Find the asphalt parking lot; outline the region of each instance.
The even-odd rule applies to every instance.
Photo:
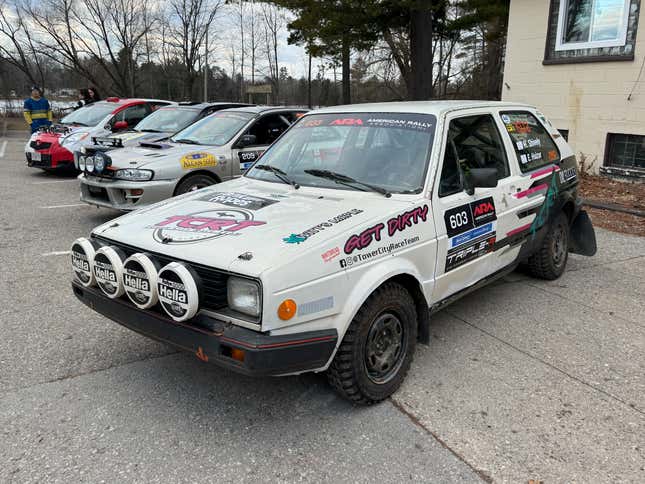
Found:
[[[518,272],[460,301],[433,317],[430,346],[419,345],[409,378],[391,400],[370,408],[355,408],[335,395],[319,374],[276,379],[251,379],[223,370],[128,331],[85,308],[71,293],[68,250],[72,241],[118,213],[79,204],[76,178],[53,176],[24,166],[24,137],[10,137],[0,160],[0,251],[2,263],[0,299],[0,482],[149,482],[344,481],[519,482],[644,482],[645,470],[645,240],[597,229],[599,252],[594,258],[571,257],[566,275],[554,282],[537,281]]]

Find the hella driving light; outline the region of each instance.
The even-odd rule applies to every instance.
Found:
[[[100,155],[95,155],[94,158],[94,168],[96,173],[102,173],[104,170],[106,166],[106,161],[104,157]]]
[[[130,169],[123,169],[117,170],[115,174],[115,178],[126,180],[135,181],[147,181],[152,179],[153,173],[151,170],[147,170],[128,168]]]
[[[126,295],[139,309],[146,309],[152,307],[158,302],[157,282],[157,275],[159,271],[160,265],[142,253],[135,253],[128,258],[124,263],[123,268],[123,283]]]
[[[96,250],[100,247],[96,243],[84,237],[82,237],[75,240],[71,247],[71,263],[73,272],[76,280],[86,287],[95,285],[96,281],[93,270],[94,261]]]
[[[157,289],[159,301],[165,312],[174,320],[179,322],[187,320],[193,317],[197,312],[199,305],[198,277],[194,271],[188,266],[182,263],[172,262],[165,266],[159,271],[157,281]]]
[[[99,287],[104,294],[113,299],[121,296],[124,292],[124,287],[122,278],[123,270],[123,262],[126,258],[125,254],[119,249],[111,246],[103,246],[95,253],[93,270],[95,279]]]
[[[248,279],[231,276],[227,282],[227,297],[229,308],[235,311],[254,317],[258,317],[260,313],[260,288],[258,283]]]
[[[95,166],[94,165],[94,157],[90,156],[87,156],[86,159],[85,166],[85,170],[90,173],[93,173],[94,171]]]
[[[78,159],[78,166],[79,170],[84,171],[85,171],[86,167],[86,161],[87,157],[83,155],[80,155]]]

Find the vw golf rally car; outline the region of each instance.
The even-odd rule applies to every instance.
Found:
[[[535,277],[554,280],[564,272],[569,252],[592,256],[596,251],[594,231],[587,214],[580,208],[576,162],[571,148],[540,112],[527,105],[487,102],[416,102],[372,104],[327,108],[308,113],[289,129],[242,177],[142,209],[102,225],[72,245],[73,292],[84,304],[130,329],[195,354],[199,358],[251,375],[282,375],[325,370],[332,385],[345,397],[359,404],[375,403],[394,393],[408,372],[417,340],[428,343],[430,314],[524,263]]]
[[[81,194],[79,199],[89,204],[127,211],[141,208],[164,199],[237,177],[306,110],[294,108],[250,106],[219,111],[185,128],[167,140],[155,142],[142,142],[139,146],[104,152],[76,153],[80,170]]]
[[[104,136],[112,132],[121,131],[135,125],[153,111],[162,106],[174,104],[168,101],[157,100],[108,98],[104,101],[96,102],[78,109],[65,116],[60,122],[53,126],[39,131],[32,135],[25,148],[25,154],[28,166],[42,169],[48,171],[74,169],[74,151],[80,148],[83,142],[94,136]]]
[[[76,151],[74,159],[78,168],[78,154],[91,155],[98,151],[106,151],[129,146],[135,146],[144,141],[155,141],[167,138],[197,121],[219,110],[247,106],[249,104],[222,102],[205,103],[187,102],[181,102],[176,105],[162,107],[145,118],[130,130],[114,133],[104,137],[92,137],[91,142],[82,147],[80,153]]]

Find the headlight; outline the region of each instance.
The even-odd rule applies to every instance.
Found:
[[[147,181],[152,179],[153,173],[151,170],[131,169],[118,169],[115,174],[115,178],[134,181]]]
[[[81,141],[88,137],[90,133],[84,132],[86,133],[73,133],[63,138],[60,142],[61,146],[66,146],[65,145]]]
[[[84,171],[85,171],[86,167],[86,161],[87,157],[82,155],[78,157],[78,166],[79,170]]]
[[[227,296],[229,308],[233,310],[250,316],[257,317],[260,315],[260,288],[258,283],[247,279],[232,276],[228,278],[227,287]]]
[[[86,171],[90,173],[94,172],[94,157],[90,156],[87,156],[86,158],[85,167]]]

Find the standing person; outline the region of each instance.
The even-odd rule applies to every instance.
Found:
[[[77,108],[83,107],[84,106],[92,102],[88,89],[83,88],[79,90],[79,100],[77,103]]]
[[[100,94],[96,88],[92,86],[93,87],[91,87],[87,89],[89,98],[90,100],[88,103],[96,102],[101,100]]]
[[[42,90],[37,86],[32,86],[31,91],[31,97],[24,101],[23,112],[24,117],[27,123],[30,126],[32,135],[42,126],[51,126],[53,119],[53,115],[49,101],[42,96]]]

